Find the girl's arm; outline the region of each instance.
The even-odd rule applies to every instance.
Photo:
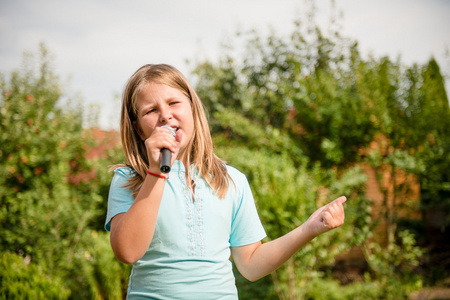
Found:
[[[306,222],[300,226],[283,236],[279,238],[263,244],[260,242],[244,246],[231,248],[231,253],[234,261],[238,269],[243,276],[249,280],[254,281],[272,272],[278,268],[307,243],[319,235],[342,225],[345,217],[343,205],[347,198],[343,196],[320,208],[312,214]]]
[[[165,179],[150,175],[147,175],[144,181],[141,189],[133,204],[127,212],[116,215],[112,218],[110,226],[110,240],[111,246],[116,257],[121,263],[131,264],[137,261],[144,255],[152,240],[156,224],[157,217],[165,183]]]
[[[128,264],[134,263],[144,255],[151,243],[156,225],[156,222],[165,184],[166,179],[147,174],[141,188],[132,205],[128,211],[114,216],[111,221],[110,234],[110,242],[114,253],[117,259],[122,262]],[[171,164],[173,164],[179,153],[179,147],[181,139],[180,133],[174,138],[166,129],[156,128],[149,138],[145,142],[150,165],[148,170],[159,175],[159,160],[161,149],[166,148],[171,149],[173,153]]]

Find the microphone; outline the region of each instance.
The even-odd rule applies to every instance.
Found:
[[[161,156],[160,168],[161,172],[165,173],[169,173],[171,168],[171,155],[172,155],[170,150],[166,148],[161,149],[162,158]],[[175,130],[171,127],[167,125],[163,125],[165,126],[161,126],[161,128],[165,128],[169,130],[171,134],[172,134],[175,138],[176,134]]]

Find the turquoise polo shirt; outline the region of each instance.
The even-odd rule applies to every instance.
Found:
[[[178,160],[173,165],[166,183],[157,219],[155,231],[151,244],[142,258],[133,265],[129,281],[128,299],[238,299],[237,290],[230,260],[230,248],[251,244],[262,240],[266,235],[258,215],[250,188],[246,176],[231,166],[226,167],[234,183],[230,184],[228,192],[224,199],[219,199],[202,178],[195,178],[195,202],[186,184],[184,165]],[[105,229],[109,231],[112,217],[129,209],[133,202],[131,192],[123,187],[129,176],[134,176],[131,168],[119,168],[115,170],[110,189]]]

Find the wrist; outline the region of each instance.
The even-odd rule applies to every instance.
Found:
[[[169,179],[169,175],[167,174],[165,174],[161,172],[153,172],[149,170],[145,171],[150,175],[156,177],[164,179]]]
[[[314,231],[314,227],[313,229],[308,222],[307,222],[302,225],[302,227],[303,233],[306,239],[311,240],[312,240],[317,237],[321,233],[317,233],[315,229]]]
[[[162,173],[160,169],[159,164],[150,164],[148,167],[147,171],[149,171],[156,174],[165,174],[163,173]]]

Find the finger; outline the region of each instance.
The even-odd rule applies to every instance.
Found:
[[[323,216],[324,224],[326,227],[331,229],[334,228],[341,226],[343,224],[343,220],[342,216],[336,216],[331,213],[327,211],[328,212],[324,212]]]
[[[334,219],[339,220],[343,220],[345,216],[344,209],[342,203],[336,202],[332,202],[327,208],[326,210]]]
[[[179,143],[180,143],[182,139],[182,135],[183,135],[181,130],[180,130],[176,131],[176,133],[175,140]]]
[[[175,147],[177,151],[180,150],[182,138],[183,136],[183,134],[181,130],[180,130],[176,132],[175,139]]]
[[[327,220],[331,227],[332,226],[336,226],[336,224],[341,222],[342,218],[342,213],[340,213],[338,208],[332,207],[330,207],[330,209],[326,211],[328,218]]]
[[[170,149],[173,153],[174,152],[177,145],[175,138],[170,131],[165,128],[161,128],[159,127],[155,129],[155,138],[158,142],[158,144],[161,149],[164,148]]]
[[[330,212],[326,211],[323,215],[323,222],[325,227],[331,229],[338,227],[341,225],[342,225],[342,221],[331,214]]]
[[[333,216],[337,215],[339,213],[340,207],[339,209],[340,204],[336,203],[329,203],[331,204],[327,207],[327,211]]]
[[[346,202],[347,200],[346,196],[342,196],[338,198],[333,201],[332,203],[334,202],[342,204]]]
[[[155,135],[146,140],[146,147],[153,152],[158,153],[164,148],[169,149],[172,151],[176,145],[174,140],[173,142],[173,137],[168,137],[164,135],[155,134]]]
[[[322,222],[323,222],[325,226],[329,226],[330,223],[333,218],[331,214],[329,213],[331,212],[325,211],[324,211],[322,215]]]

